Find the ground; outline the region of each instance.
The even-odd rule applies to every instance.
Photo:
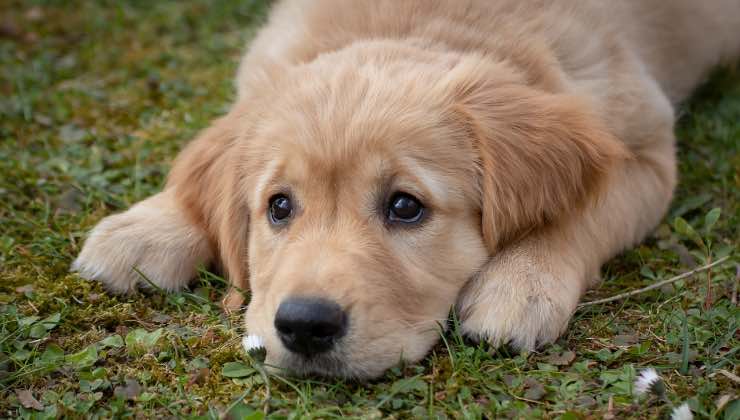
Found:
[[[267,385],[240,346],[241,317],[224,315],[217,303],[224,290],[223,279],[205,271],[188,292],[169,295],[157,292],[121,297],[107,295],[100,286],[67,272],[89,229],[104,216],[120,210],[160,189],[175,152],[211,119],[225,111],[234,92],[231,82],[240,53],[264,17],[265,3],[260,1],[120,1],[4,0],[0,6],[0,417],[160,416],[261,418]],[[361,383],[327,379],[292,379],[270,376],[270,417],[406,417],[639,418],[667,416],[672,406],[687,401],[696,417],[740,419],[738,356],[740,345],[737,266],[740,231],[740,71],[721,69],[680,112],[678,128],[681,179],[670,213],[646,243],[606,264],[603,284],[584,298],[588,301],[637,289],[730,255],[724,264],[668,286],[623,300],[580,308],[563,338],[538,353],[512,354],[463,341],[453,329],[421,364],[393,369],[377,381]],[[633,384],[636,373],[653,366],[665,380],[667,401],[636,396]]]

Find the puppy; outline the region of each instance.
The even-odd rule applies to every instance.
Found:
[[[143,283],[139,271],[164,290],[178,290],[189,282],[199,264],[220,263],[233,286],[225,300],[227,308],[238,308],[243,300],[239,290],[249,289],[251,298],[246,313],[246,328],[266,341],[267,363],[299,375],[312,373],[357,378],[374,378],[401,360],[416,362],[435,344],[451,308],[457,311],[464,333],[475,339],[529,350],[554,340],[564,331],[582,293],[599,279],[599,267],[614,255],[640,241],[664,216],[676,181],[673,126],[675,104],[685,98],[713,65],[740,54],[740,1],[653,0],[556,2],[533,0],[365,0],[290,0],[280,2],[244,57],[236,81],[238,96],[230,111],[194,139],[176,159],[164,191],[102,221],[92,231],[72,268],[87,278],[99,280],[114,292],[127,293]]]

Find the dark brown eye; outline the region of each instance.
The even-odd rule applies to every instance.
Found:
[[[291,201],[287,196],[280,194],[270,197],[269,206],[269,216],[272,223],[277,224],[286,222],[292,214],[293,208]]]
[[[418,199],[406,193],[395,193],[391,198],[389,203],[388,216],[389,221],[393,222],[408,223],[415,223],[420,221],[424,212],[424,208]]]

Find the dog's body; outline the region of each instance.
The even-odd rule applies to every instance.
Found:
[[[230,113],[213,124],[180,154],[164,191],[122,213],[105,219],[94,229],[74,266],[84,276],[101,280],[114,291],[127,292],[141,282],[134,266],[159,286],[173,291],[187,284],[199,263],[220,262],[236,288],[253,290],[246,326],[267,340],[268,362],[297,371],[361,377],[376,376],[400,359],[419,360],[437,339],[436,324],[456,304],[464,332],[476,338],[528,348],[552,341],[564,330],[582,293],[597,280],[600,266],[615,254],[641,240],[665,214],[676,180],[673,125],[675,104],[684,99],[714,65],[740,55],[740,0],[649,0],[564,2],[505,0],[496,1],[298,0],[279,3],[243,60],[237,78],[238,98]],[[336,336],[336,348],[317,356],[295,354],[274,317],[286,297],[305,296],[334,300],[349,319],[348,331]],[[387,201],[398,192],[421,198],[425,212],[419,222],[374,221],[389,214]],[[290,222],[267,221],[276,197],[290,199]],[[231,292],[226,306],[239,306],[240,294]]]

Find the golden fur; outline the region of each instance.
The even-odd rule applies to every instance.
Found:
[[[416,0],[287,0],[276,4],[269,20],[243,59],[236,82],[238,97],[230,112],[202,133],[177,158],[164,191],[118,215],[107,217],[93,231],[72,268],[120,293],[134,289],[141,282],[134,266],[159,286],[173,290],[188,284],[197,264],[220,263],[235,288],[227,295],[225,306],[236,309],[243,301],[237,289],[252,290],[246,317],[247,331],[265,338],[269,363],[301,374],[309,372],[363,378],[376,376],[402,359],[420,360],[435,342],[451,307],[458,311],[464,332],[474,338],[529,349],[554,340],[565,329],[583,291],[597,280],[600,264],[643,238],[665,214],[676,181],[672,108],[700,82],[712,65],[740,54],[740,3],[736,0],[656,0],[555,2],[532,0]],[[284,349],[274,332],[273,319],[281,300],[295,295],[328,297],[350,312],[350,331],[340,345],[325,356],[305,360]],[[383,222],[383,202],[396,190],[419,196],[430,213],[420,227],[392,228]],[[266,217],[269,196],[288,190],[297,199],[297,214],[286,229],[275,230]]]

